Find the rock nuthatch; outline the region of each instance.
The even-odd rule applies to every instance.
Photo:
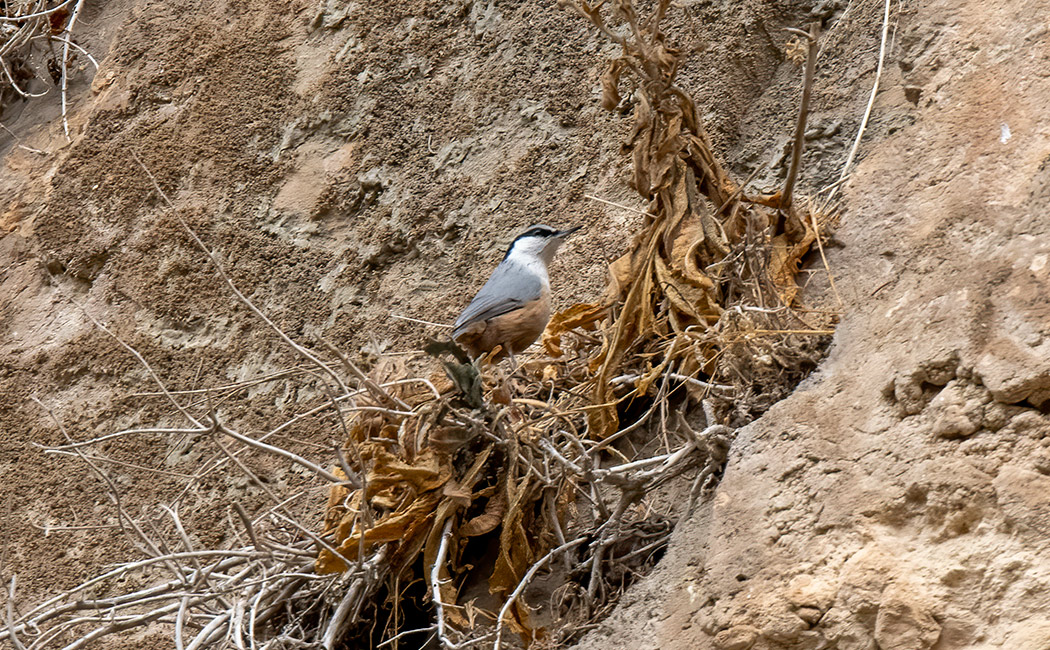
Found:
[[[515,239],[502,260],[486,283],[456,320],[451,337],[465,347],[474,358],[491,351],[498,345],[503,347],[498,357],[521,352],[534,342],[544,330],[550,318],[550,291],[548,267],[559,247],[578,227],[560,231],[540,223],[530,227]]]

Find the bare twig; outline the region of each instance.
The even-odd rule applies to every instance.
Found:
[[[436,624],[423,628],[405,630],[376,645],[376,648],[380,648],[399,642],[403,637],[415,634],[430,632],[436,632],[437,627]],[[425,648],[429,646],[429,641],[419,645],[420,648]]]
[[[374,582],[373,574],[377,566],[383,563],[386,559],[388,550],[385,546],[365,564],[359,576],[353,580],[327,624],[322,639],[322,645],[325,650],[333,650],[339,642],[349,620],[351,612],[358,610],[369,582]]]
[[[596,196],[585,194],[584,197],[597,202],[641,215],[652,217],[658,216],[650,212],[600,198]]]
[[[818,48],[818,41],[820,30],[820,22],[814,22],[810,24],[808,33],[792,30],[792,32],[801,34],[807,40],[808,44],[802,94],[799,108],[789,169],[781,196],[780,205],[781,210],[792,210],[793,192],[798,173],[805,141],[805,131],[808,115],[810,96],[814,79]]]
[[[503,626],[503,622],[511,607],[524,590],[535,575],[541,569],[555,556],[586,541],[588,537],[580,537],[563,544],[553,549],[530,567],[517,586],[504,603],[497,617],[496,637],[493,646],[493,650],[500,650]]]
[[[322,343],[338,358],[347,372],[358,380],[364,386],[377,402],[388,407],[411,413],[411,408],[408,404],[393,396],[382,388],[354,364],[349,359],[345,354],[334,345],[322,338]]]
[[[448,329],[452,329],[454,326],[452,325],[434,322],[406,316],[391,313],[390,316],[395,319],[436,327]]]
[[[301,356],[315,365],[334,381],[335,385],[339,387],[343,393],[348,392],[340,377],[326,364],[308,350],[294,341],[237,288],[224,270],[216,254],[210,249],[205,244],[179,213],[170,199],[160,186],[154,175],[133,150],[130,154],[147,175],[155,189],[199,248],[203,251],[227,286],[244,305],[266,324],[291,348]]]
[[[245,528],[254,548],[261,550],[267,550],[267,547],[263,544],[261,540],[257,535],[251,520],[244,508],[239,501],[234,501],[233,507],[241,522]]]
[[[61,67],[61,106],[63,129],[67,139],[71,141],[67,116],[67,96],[68,74],[69,49],[71,42],[72,31],[77,20],[85,0],[77,0],[68,22],[63,33],[65,37],[63,44]]]
[[[437,636],[441,645],[449,650],[458,650],[459,646],[447,638],[445,629],[444,606],[441,596],[440,579],[441,570],[444,566],[451,534],[453,520],[450,516],[445,522],[438,551],[433,565],[430,572],[430,583],[432,599],[434,603],[436,612]]]
[[[180,606],[177,613],[174,632],[177,650],[184,650],[183,634],[186,615],[189,605],[189,596],[184,596],[180,602]]]
[[[20,641],[15,631],[14,622],[14,608],[17,580],[17,574],[12,574],[11,578],[6,606],[6,621],[9,639],[16,650],[25,650],[25,646]]]
[[[700,380],[693,377],[671,372],[662,375],[673,380],[687,383],[703,390],[729,392],[733,392],[737,389],[731,385],[713,383]],[[642,377],[637,374],[625,374],[611,379],[610,383],[614,385],[624,384],[634,382]]]
[[[257,440],[241,434],[216,421],[214,424],[215,430],[225,434],[245,444],[265,452],[283,457],[313,472],[318,476],[334,484],[340,484],[344,482],[342,479],[314,463],[292,452]]]
[[[128,526],[145,546],[145,551],[156,556],[165,556],[153,540],[142,530],[137,521],[126,512],[118,489],[110,477],[89,458],[78,449],[76,452],[98,478],[102,480],[108,487],[110,498],[117,512],[119,521],[126,522]],[[64,426],[51,409],[45,405],[33,395],[31,399],[47,412],[65,438],[70,442],[73,442]],[[173,563],[167,562],[169,569],[177,576],[182,575]],[[122,528],[127,534],[127,529]]]
[[[27,20],[41,17],[48,16],[64,9],[75,0],[65,0],[59,4],[42,11],[28,14],[0,15],[0,22],[21,23]]]
[[[857,152],[872,111],[879,87],[887,48],[891,0],[884,0],[883,21],[881,31],[879,52],[875,76],[869,98],[857,133],[840,174],[840,181],[846,180]],[[835,187],[822,205],[821,211],[826,210],[839,188]]]
[[[59,288],[60,293],[81,310],[93,324],[113,339],[135,357],[148,373],[163,393],[177,410],[191,423],[198,428],[204,426],[186,410],[174,397],[168,390],[164,383],[143,356],[137,350],[114,333],[88,311],[85,306],[70,296],[63,290]]]
[[[830,266],[827,260],[823,246],[818,225],[816,219],[815,211],[811,209],[810,214],[811,224],[813,229],[816,234],[816,241],[821,259],[828,279],[829,285],[836,298],[837,303],[840,310],[844,310],[844,303],[836,287],[833,274],[830,269]]]

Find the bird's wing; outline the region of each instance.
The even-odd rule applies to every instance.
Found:
[[[542,281],[535,274],[511,265],[501,264],[471,302],[456,320],[452,334],[453,339],[458,337],[466,328],[475,323],[487,320],[520,308],[541,297],[543,289]]]

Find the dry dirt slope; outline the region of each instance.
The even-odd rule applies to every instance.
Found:
[[[506,233],[536,220],[589,224],[588,237],[565,251],[559,269],[580,279],[560,291],[579,300],[599,290],[606,258],[619,253],[631,217],[583,200],[585,191],[628,202],[617,145],[624,121],[597,110],[597,71],[604,52],[578,23],[541,2],[379,4],[288,2],[171,3],[115,0],[90,4],[82,39],[103,63],[89,90],[81,78],[73,114],[75,142],[65,146],[52,104],[39,103],[3,118],[26,146],[49,152],[41,156],[2,142],[0,281],[0,465],[3,471],[3,578],[17,572],[28,602],[134,553],[107,530],[44,533],[33,527],[112,520],[112,513],[93,480],[77,462],[43,456],[26,442],[56,443],[60,434],[29,397],[37,394],[80,437],[163,417],[163,404],[121,397],[150,386],[141,369],[62,295],[73,295],[145,354],[174,386],[212,385],[281,368],[289,358],[229,298],[173,223],[165,219],[126,152],[135,149],[175,194],[178,208],[229,261],[234,277],[293,334],[319,331],[348,348],[386,339],[398,350],[416,345],[418,328],[389,318],[390,311],[443,319],[455,314],[462,289],[479,281]],[[895,35],[864,158],[846,192],[841,247],[831,252],[846,313],[830,359],[815,377],[737,440],[725,480],[702,513],[682,527],[662,567],[584,647],[735,648],[1050,648],[1047,418],[1040,412],[1050,391],[1047,227],[1048,81],[1047,2],[894,4]],[[880,2],[749,2],[722,6],[686,1],[677,33],[692,54],[686,82],[705,106],[718,144],[742,168],[773,158],[790,127],[794,70],[782,61],[782,28],[818,15],[834,19],[818,83],[815,119],[829,136],[812,141],[810,166],[821,177],[840,164],[872,77]],[[239,498],[250,510],[265,503],[258,491],[230,476],[214,476],[189,497],[185,518],[207,544],[226,536],[223,503]],[[171,472],[189,471],[201,458],[192,442],[149,439],[113,445],[105,453],[133,462],[162,457]],[[169,500],[182,483],[124,468],[114,470],[133,507]],[[279,387],[258,393],[258,421],[307,397],[282,394]],[[281,486],[305,482],[286,466],[260,466]],[[325,443],[330,434],[321,427],[298,432],[297,440]],[[40,261],[65,278],[50,281]]]

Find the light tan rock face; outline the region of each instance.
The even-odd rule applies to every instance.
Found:
[[[888,650],[1050,648],[1050,419],[1045,413],[1050,383],[1050,82],[1050,31],[1033,16],[1050,13],[1050,2],[927,2],[903,16],[873,113],[900,125],[895,132],[867,146],[846,190],[839,247],[829,254],[845,313],[828,360],[792,395],[740,434],[724,477],[706,508],[680,527],[665,562],[629,596],[630,602],[578,646],[587,649],[687,648]]]

